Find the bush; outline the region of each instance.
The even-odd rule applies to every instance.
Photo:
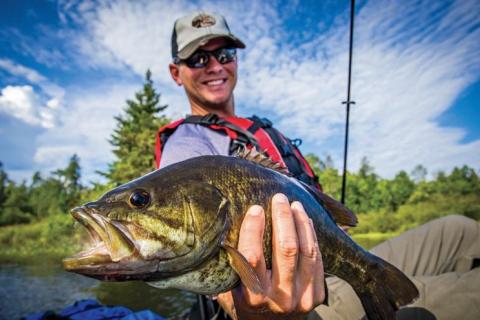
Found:
[[[63,214],[61,215],[53,215],[39,222],[23,225],[19,225],[0,227],[0,260],[5,262],[22,261],[34,257],[49,258],[58,260],[71,254],[76,251],[76,243],[78,243],[79,233],[74,227],[72,217]]]

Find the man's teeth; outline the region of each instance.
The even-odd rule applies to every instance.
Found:
[[[221,80],[208,81],[207,84],[209,86],[219,85],[223,83],[225,81],[223,80],[219,79]]]

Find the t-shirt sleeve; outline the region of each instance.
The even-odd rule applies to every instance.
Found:
[[[216,152],[212,145],[203,139],[195,137],[181,137],[174,139],[173,135],[167,142],[164,147],[160,164],[160,169],[174,163],[183,161],[187,159],[204,155],[211,155],[216,154]]]

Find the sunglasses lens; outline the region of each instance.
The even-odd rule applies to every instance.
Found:
[[[185,61],[187,65],[191,68],[200,68],[204,67],[208,64],[209,58],[209,54],[206,52],[202,51],[198,51],[195,53]]]
[[[224,64],[231,62],[235,59],[236,55],[236,50],[233,48],[221,48],[221,49],[215,52],[214,54],[216,58],[219,63]]]
[[[206,66],[209,61],[210,55],[213,55],[217,61],[221,64],[225,64],[234,61],[236,57],[236,48],[221,48],[214,51],[205,51],[199,50],[187,59],[185,61],[188,67],[193,68],[202,68]]]

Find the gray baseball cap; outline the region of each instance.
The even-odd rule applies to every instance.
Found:
[[[198,11],[180,18],[175,21],[171,42],[172,56],[174,58],[186,59],[196,51],[200,47],[206,44],[210,40],[216,38],[225,38],[230,42],[233,47],[240,48],[245,48],[246,46],[242,41],[232,34],[225,19],[222,15]]]

